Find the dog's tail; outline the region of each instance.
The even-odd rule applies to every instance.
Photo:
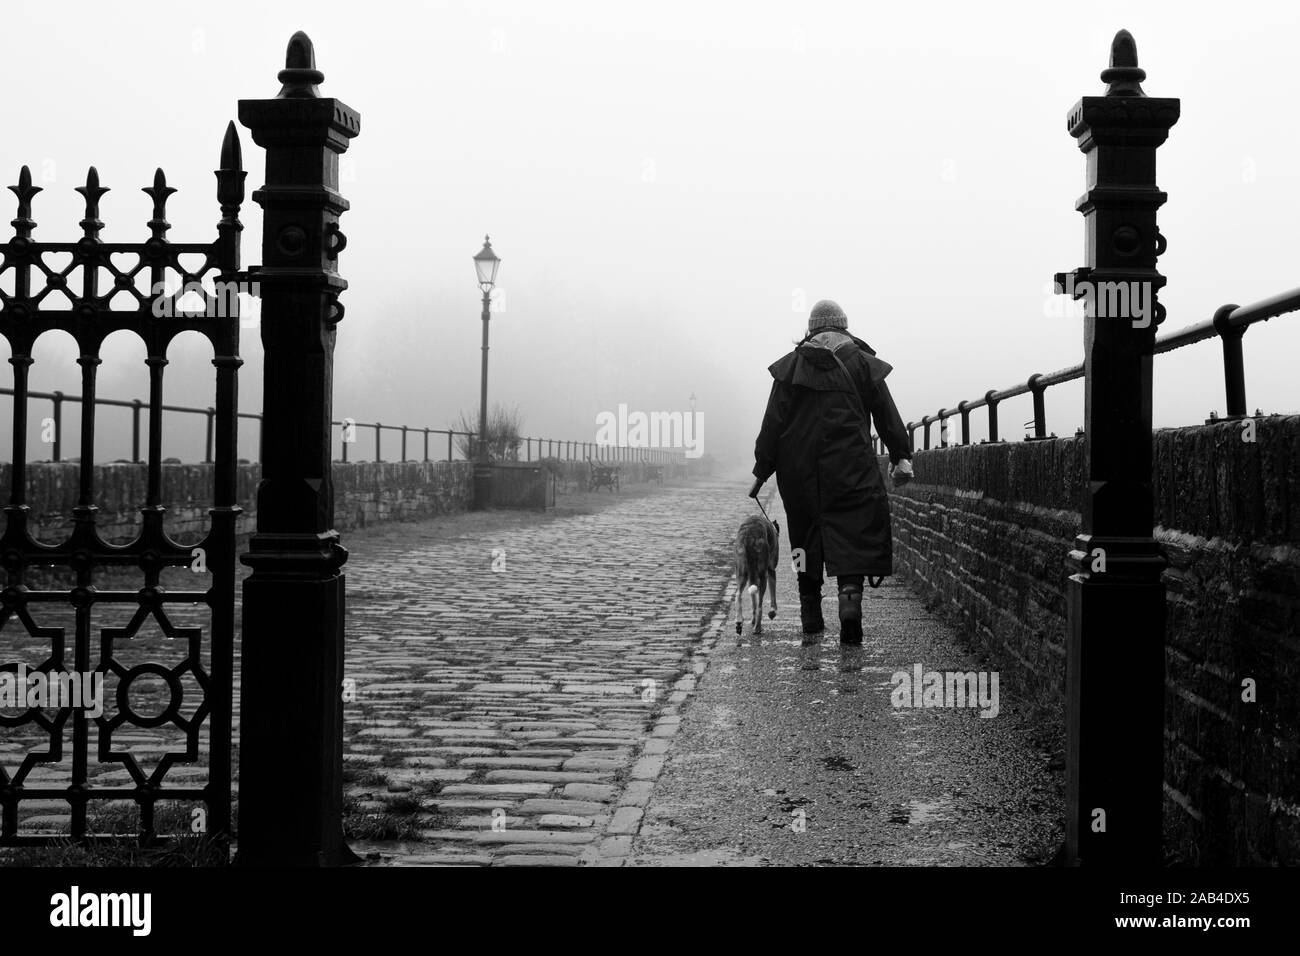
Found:
[[[748,578],[751,583],[748,593],[757,593],[758,589],[756,582],[766,583],[767,566],[766,568],[768,554],[765,541],[750,540],[746,542],[744,555]]]

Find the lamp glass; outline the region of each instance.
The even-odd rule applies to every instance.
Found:
[[[490,241],[486,239],[482,250],[474,256],[474,261],[479,284],[482,288],[489,288],[494,285],[501,260],[492,249]]]

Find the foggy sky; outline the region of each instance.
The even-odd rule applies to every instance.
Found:
[[[1206,319],[1224,302],[1246,304],[1300,284],[1295,217],[1300,206],[1294,53],[1300,17],[1292,4],[1062,4],[654,3],[228,3],[6,3],[0,51],[7,88],[0,172],[7,186],[26,162],[45,191],[35,200],[36,239],[67,240],[79,236],[80,186],[92,162],[111,191],[100,204],[106,241],[143,241],[151,207],[140,191],[160,165],[179,192],[169,204],[173,241],[204,241],[216,236],[215,170],[224,128],[240,98],[274,97],[289,35],[302,28],[313,38],[326,94],[359,110],[363,123],[344,164],[346,316],[338,331],[335,417],[443,428],[478,406],[480,320],[471,258],[488,232],[501,259],[501,301],[492,321],[491,400],[520,407],[528,435],[592,441],[602,410],[682,411],[694,392],[711,454],[750,455],[770,382],[765,370],[805,330],[808,309],[820,297],[839,300],[859,334],[896,368],[889,381],[905,421],[1082,360],[1082,321],[1061,316],[1048,291],[1052,274],[1082,265],[1084,162],[1064,122],[1080,95],[1100,95],[1111,37],[1121,26],[1134,32],[1148,95],[1182,97],[1182,117],[1158,155],[1158,183],[1170,196],[1162,212],[1165,332]],[[1156,358],[1155,424],[1194,424],[1224,406],[1220,347],[1213,341]],[[1300,319],[1290,315],[1246,334],[1247,399],[1251,410],[1296,412],[1293,357],[1300,347]],[[206,346],[177,348],[165,401],[207,406],[213,393]],[[69,343],[41,342],[32,388],[78,390]],[[146,397],[144,367],[114,360],[139,353],[115,344],[101,373],[102,396]],[[1079,383],[1047,392],[1048,429],[1066,435],[1083,422]],[[244,330],[241,410],[260,410],[261,343]],[[260,262],[260,213],[250,198],[244,205],[244,265]],[[1002,437],[1015,438],[1032,409],[1027,397],[1003,405]],[[241,127],[249,194],[263,182],[263,154]],[[171,453],[194,459],[180,434]]]

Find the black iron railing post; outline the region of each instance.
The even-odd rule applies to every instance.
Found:
[[[984,395],[988,410],[988,435],[987,442],[994,443],[999,440],[998,417],[998,411],[997,411],[999,400],[995,398],[996,390],[990,390]]]
[[[374,459],[376,463],[382,462],[381,438],[382,424],[378,423],[374,424],[375,440],[375,455]]]
[[[1027,386],[1032,396],[1034,420],[1034,440],[1041,440],[1047,437],[1045,414],[1045,386],[1040,384],[1041,374],[1036,373],[1028,379]]]
[[[1133,36],[1121,30],[1113,40],[1109,68],[1100,75],[1108,87],[1105,96],[1086,96],[1069,112],[1069,129],[1087,159],[1087,192],[1075,206],[1084,217],[1087,265],[1057,279],[1057,287],[1085,300],[1085,470],[1081,531],[1069,556],[1067,664],[1067,795],[1066,852],[1068,863],[1109,867],[1162,865],[1165,651],[1165,590],[1160,578],[1167,561],[1153,533],[1152,456],[1152,365],[1156,329],[1164,313],[1155,298],[1164,281],[1155,264],[1165,244],[1158,231],[1157,211],[1167,197],[1156,186],[1156,152],[1179,117],[1179,100],[1145,96]],[[1101,308],[1102,290],[1127,290],[1128,309]]]
[[[1229,323],[1230,316],[1239,306],[1230,303],[1217,310],[1213,318],[1213,324],[1222,341],[1226,405],[1226,418],[1239,420],[1247,415],[1242,341],[1247,326],[1234,326]]]
[[[211,463],[213,459],[213,447],[216,410],[214,407],[208,407],[206,417],[206,429],[205,452],[204,463]]]
[[[262,264],[258,274],[262,301],[261,332],[264,349],[264,456],[257,498],[257,527],[243,560],[253,571],[244,584],[241,696],[240,790],[237,864],[325,866],[356,861],[343,839],[342,806],[344,564],[348,556],[334,527],[334,488],[332,478],[332,385],[336,324],[344,313],[337,297],[348,287],[336,269],[346,241],[337,221],[349,205],[339,192],[339,158],[359,131],[359,115],[337,99],[322,98],[311,40],[301,32],[290,39],[278,97],[239,101],[239,118],[266,152],[265,185],[252,196],[263,208]]]
[[[132,400],[132,461],[135,463],[140,463],[140,444],[141,410],[143,406],[143,402],[138,399]]]
[[[64,392],[55,389],[52,400],[52,423],[53,427],[52,456],[52,461],[61,462],[62,432],[62,409],[64,397]]]
[[[961,445],[970,445],[969,401],[964,400],[958,403],[958,408],[961,419]]]
[[[239,300],[235,297],[233,313],[214,342],[213,364],[216,370],[215,421],[209,416],[210,453],[214,476],[212,531],[207,559],[216,594],[222,598],[212,603],[213,634],[226,636],[212,645],[212,679],[216,689],[211,715],[211,738],[225,745],[214,748],[211,778],[213,815],[208,828],[227,847],[230,835],[233,726],[233,688],[237,540],[238,522],[243,509],[238,500],[238,371],[243,362],[239,355]],[[218,224],[217,263],[221,283],[240,282],[242,224],[238,216],[245,197],[246,173],[243,168],[242,150],[235,123],[229,122],[223,139],[217,181],[217,195],[223,217]],[[217,799],[216,788],[221,787],[221,799]]]

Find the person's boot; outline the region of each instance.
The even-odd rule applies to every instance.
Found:
[[[800,594],[800,612],[803,633],[810,635],[820,633],[826,629],[821,609],[821,594]]]
[[[815,587],[800,581],[800,612],[803,634],[810,635],[821,633],[825,628],[824,620],[821,609],[821,586],[819,582]]]
[[[851,644],[860,645],[863,639],[862,620],[862,601],[863,593],[861,584],[847,584],[840,587],[839,594],[839,616],[841,628],[840,640],[841,644]]]

